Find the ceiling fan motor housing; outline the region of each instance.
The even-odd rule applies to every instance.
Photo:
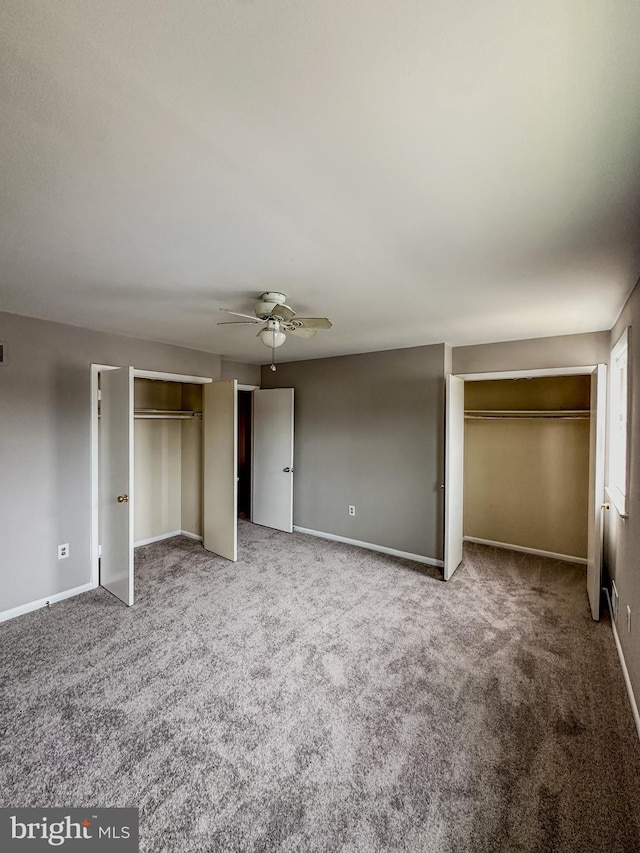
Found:
[[[261,319],[267,319],[272,316],[273,309],[278,305],[284,305],[286,308],[286,295],[280,292],[264,292],[261,296],[255,308],[255,315]]]

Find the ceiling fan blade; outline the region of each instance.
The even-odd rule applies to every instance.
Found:
[[[218,322],[217,325],[254,325],[254,322],[250,321],[246,320],[248,321],[230,321]]]
[[[316,330],[311,328],[296,327],[286,331],[293,335],[303,338],[311,338],[316,334]]]
[[[272,316],[273,316],[286,321],[292,319],[295,315],[295,311],[289,307],[281,304],[276,304],[271,312]]]
[[[254,316],[242,313],[233,311],[226,309],[222,308],[218,309],[225,312],[234,316],[238,316],[246,318],[251,321],[255,323],[261,323],[264,321]]]
[[[328,329],[332,327],[332,322],[327,318],[304,318],[296,317],[295,321],[293,321],[296,325],[300,324],[301,327],[319,329]]]

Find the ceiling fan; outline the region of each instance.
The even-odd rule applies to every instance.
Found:
[[[285,343],[287,334],[291,334],[303,338],[310,338],[314,336],[318,329],[328,329],[332,327],[331,321],[327,318],[321,318],[297,317],[295,311],[286,304],[286,294],[279,292],[265,292],[259,297],[254,310],[255,316],[225,309],[219,309],[231,315],[245,318],[240,321],[224,321],[217,325],[264,325],[257,335],[265,345],[271,348],[274,357],[276,349]],[[275,357],[270,368],[275,371]]]

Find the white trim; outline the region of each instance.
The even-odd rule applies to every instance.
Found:
[[[94,589],[98,586],[92,582],[37,600],[33,601],[5,611],[0,611],[0,623],[42,608],[47,606],[89,591]]]
[[[134,542],[134,548],[135,548],[150,544],[177,536],[184,536],[195,540],[202,541],[202,536],[182,530],[176,530],[145,539],[139,540]]]
[[[138,369],[134,369],[134,378],[143,378],[161,381],[166,381],[190,384],[207,384],[213,382],[212,378],[206,377],[186,375]]]
[[[254,385],[242,384],[238,384],[237,386],[237,390],[247,391],[251,391],[260,390],[260,386]]]
[[[473,381],[526,378],[567,375],[590,375],[596,367],[596,365],[588,365],[584,366],[552,368],[529,369],[506,371],[498,371],[479,373],[455,373],[458,377],[467,381]]]
[[[444,566],[443,561],[428,557],[383,546],[365,542],[333,534],[318,531],[294,525],[292,531],[351,545],[375,551],[413,561],[441,568]]]
[[[528,547],[488,540],[476,537],[464,536],[464,541],[475,543],[508,550],[550,558],[583,565],[587,564],[587,559]]]
[[[631,682],[616,626],[613,616],[613,610],[608,589],[605,586],[604,590],[608,604],[613,634],[619,658],[624,679],[638,736],[640,739],[640,714]]]
[[[619,489],[607,485],[604,490],[605,494],[609,501],[614,507],[619,516],[623,519],[628,519],[628,514],[626,511],[625,501]]]
[[[181,535],[182,530],[174,530],[176,531],[167,532],[159,535],[144,539],[138,540],[134,542],[134,548],[140,547],[145,545],[150,544],[170,538],[176,536]]]
[[[630,327],[628,325],[623,331],[611,351],[611,359],[618,359],[622,353],[628,353],[629,331]]]
[[[203,542],[203,536],[201,535],[195,534],[189,531],[181,530],[179,535],[189,538],[193,540]]]

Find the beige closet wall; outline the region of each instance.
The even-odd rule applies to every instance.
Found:
[[[586,558],[587,536],[589,446],[589,420],[541,419],[465,420],[465,503],[464,532],[466,536]],[[519,410],[589,409],[589,377],[577,376],[467,383],[465,387],[465,408],[477,410]]]
[[[186,420],[135,419],[135,510],[134,539],[138,542],[182,530],[201,535],[202,499],[201,423],[200,419]],[[148,408],[175,410],[185,409],[201,410],[201,387],[142,379],[135,379],[135,409]]]
[[[181,422],[161,420],[135,420],[135,510],[134,538],[137,542],[181,530]]]

